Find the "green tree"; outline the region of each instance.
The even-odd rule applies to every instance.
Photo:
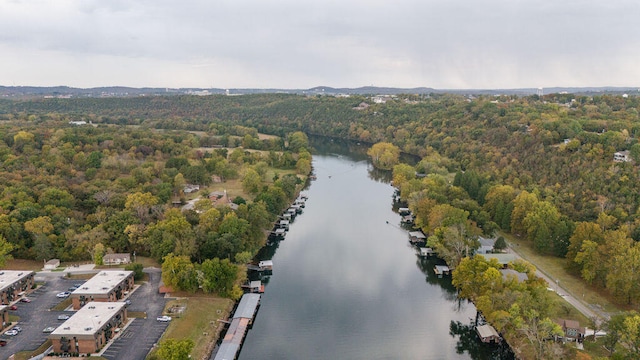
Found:
[[[254,170],[249,167],[246,171],[242,181],[242,186],[244,191],[251,194],[257,194],[261,190],[262,186],[262,179],[260,175]]]
[[[138,192],[128,195],[125,204],[125,209],[129,210],[135,213],[142,222],[145,223],[149,220],[150,216],[150,211],[152,207],[158,204],[158,199],[149,192],[143,193]]]
[[[94,264],[97,265],[103,265],[103,258],[106,252],[106,250],[103,244],[101,243],[97,243],[94,247],[92,255]]]
[[[294,153],[298,153],[302,149],[309,149],[309,141],[307,135],[303,132],[298,131],[293,133],[289,135],[288,140],[288,149]]]
[[[179,340],[170,338],[162,341],[159,345],[157,355],[163,360],[186,360],[190,359],[190,353],[195,345],[192,339],[187,339]]]
[[[527,227],[524,223],[524,220],[528,214],[533,208],[538,201],[537,196],[533,194],[523,190],[520,194],[518,194],[514,200],[514,205],[511,217],[511,229],[514,234],[521,235],[527,234]]]
[[[620,343],[623,344],[625,351],[629,356],[629,358],[636,359],[640,358],[640,316],[636,313],[632,313],[624,319],[622,335],[620,339]]]
[[[0,233],[0,268],[4,268],[7,259],[11,259],[11,255],[10,254],[14,247],[11,243],[7,242],[5,238]]]
[[[198,276],[195,267],[191,262],[188,256],[176,256],[170,253],[163,258],[162,271],[162,278],[165,284],[177,290],[184,290],[192,292],[196,291],[198,287]]]

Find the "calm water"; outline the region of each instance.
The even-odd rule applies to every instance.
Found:
[[[408,242],[408,232],[400,227],[400,216],[393,211],[393,189],[388,182],[388,174],[375,171],[360,152],[349,149],[350,156],[334,154],[314,155],[314,171],[317,177],[306,192],[309,196],[304,213],[295,219],[285,240],[261,253],[261,258],[274,259],[273,275],[266,279],[267,285],[253,328],[249,331],[239,359],[484,359],[501,358],[498,350],[481,346],[469,322],[476,315],[473,304],[457,299],[449,279],[438,279],[432,271],[434,263],[420,260]]]

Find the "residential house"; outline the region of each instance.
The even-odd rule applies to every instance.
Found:
[[[630,162],[631,160],[630,151],[628,150],[624,150],[626,151],[615,152],[613,158],[614,162]]]
[[[115,253],[111,254],[105,254],[103,257],[103,264],[106,265],[116,265],[127,264],[131,263],[131,255],[128,253]]]
[[[575,320],[560,319],[556,321],[562,328],[564,335],[565,339],[570,340],[577,340],[581,342],[585,335],[585,329],[583,326],[581,329],[579,322]]]
[[[482,237],[478,237],[479,242],[481,246],[477,249],[476,253],[481,254],[489,254],[493,252],[494,246],[496,239],[491,239]]]

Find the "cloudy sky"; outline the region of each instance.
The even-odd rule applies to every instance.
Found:
[[[56,86],[92,87],[118,85],[135,87],[306,88],[317,86],[349,87],[370,86],[457,88],[504,88],[570,86],[640,86],[640,0],[367,0],[65,0],[0,0],[0,86]]]

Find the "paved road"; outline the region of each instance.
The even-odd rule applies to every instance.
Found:
[[[535,275],[545,280],[548,284],[548,288],[553,289],[564,299],[584,315],[589,318],[598,318],[602,320],[609,320],[610,315],[603,311],[596,311],[591,308],[565,289],[558,283],[552,279],[538,268],[538,266],[529,260],[524,258],[513,248],[509,248],[508,251],[509,251],[518,257],[535,265],[537,270]]]

